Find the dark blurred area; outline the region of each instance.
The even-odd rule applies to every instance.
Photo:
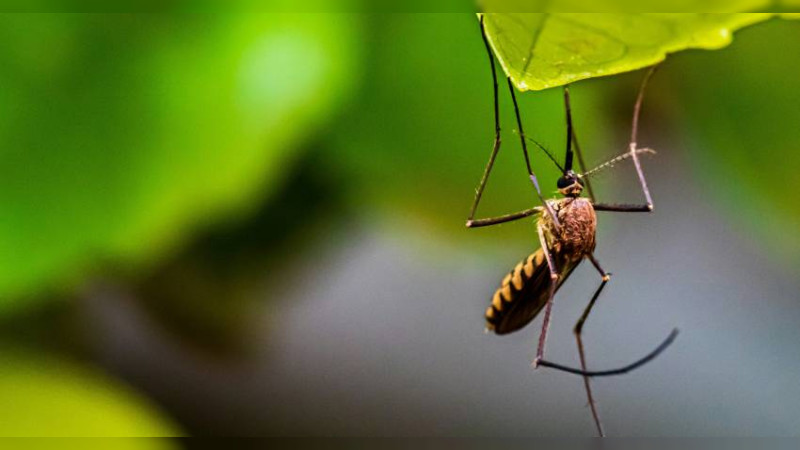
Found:
[[[0,435],[505,436],[592,436],[593,429],[580,377],[530,368],[540,321],[507,338],[484,334],[482,315],[503,275],[539,244],[531,220],[471,231],[463,225],[493,140],[491,77],[475,14],[243,14],[127,15],[4,15],[0,16],[0,354],[0,395],[9,407],[0,412]],[[657,361],[627,376],[596,380],[596,394],[609,434],[620,436],[794,436],[800,428],[800,361],[793,355],[800,340],[797,266],[800,261],[800,157],[796,127],[800,114],[800,28],[796,22],[775,19],[737,32],[733,45],[718,51],[686,51],[670,56],[653,80],[644,105],[640,143],[659,152],[642,160],[657,207],[652,215],[599,214],[597,257],[614,276],[585,329],[591,367],[612,368],[644,355],[676,325],[683,334]],[[590,167],[626,151],[632,106],[642,71],[576,83],[571,87],[576,128]],[[501,96],[503,145],[479,213],[488,217],[536,205],[525,171],[509,97]],[[572,327],[599,281],[589,266],[579,268],[557,297],[548,351],[554,361],[577,364]],[[560,155],[566,130],[560,89],[519,94],[526,133]],[[640,194],[633,167],[626,161],[592,180],[600,199],[634,203]],[[554,195],[558,169],[539,151],[532,158],[546,195]]]

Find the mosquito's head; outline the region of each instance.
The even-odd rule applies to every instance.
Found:
[[[571,170],[565,172],[563,176],[558,179],[557,183],[558,191],[563,195],[569,197],[579,197],[584,187],[582,180]]]

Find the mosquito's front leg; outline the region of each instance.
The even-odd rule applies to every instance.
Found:
[[[516,220],[536,214],[542,211],[541,207],[532,208],[520,212],[492,218],[475,219],[476,212],[501,146],[501,132],[499,114],[498,83],[494,59],[485,31],[484,16],[480,16],[480,23],[481,32],[485,48],[489,59],[493,85],[494,129],[494,142],[490,157],[475,193],[475,197],[466,224],[467,228],[473,228],[498,224]],[[554,222],[558,227],[558,220],[550,207],[543,198],[535,175],[532,169],[525,141],[523,128],[513,85],[508,78],[508,86],[513,102],[521,140],[523,153],[528,173],[540,201],[545,204],[545,208],[551,216]]]
[[[618,204],[598,203],[594,203],[593,206],[596,211],[626,212],[653,212],[653,204]]]
[[[484,18],[482,15],[480,21],[481,32],[484,43],[489,59],[493,83],[494,121],[495,128],[493,148],[490,157],[476,191],[474,200],[467,223],[468,228],[473,220],[478,206],[501,145],[501,134],[499,114],[498,85],[494,60],[488,40],[485,33]]]
[[[653,201],[638,157],[637,144],[639,118],[645,90],[648,82],[656,70],[658,66],[653,66],[646,74],[640,87],[634,108],[632,124],[631,138],[629,146],[629,154],[633,161],[637,174],[646,202],[645,204],[616,204],[594,203],[595,210],[600,211],[631,212],[652,212],[654,208]]]
[[[638,153],[645,151],[653,151],[648,149],[636,149],[636,144],[631,142],[630,153],[622,155],[632,158],[636,169],[641,187],[646,200],[646,204],[629,204],[607,203],[596,203],[592,198],[594,210],[599,211],[626,212],[652,212],[654,208],[652,200],[643,172],[641,165],[638,158]]]
[[[559,276],[551,254],[548,247],[547,241],[544,234],[543,226],[540,223],[537,228],[542,250],[545,256],[548,266],[551,280],[548,295],[548,299],[546,303],[541,333],[539,339],[536,356],[532,364],[534,369],[538,367],[544,356],[547,334],[549,329],[550,319],[554,296]]]
[[[635,166],[642,189],[646,200],[646,204],[651,212],[653,209],[653,203],[638,157],[637,151],[638,123],[645,90],[648,82],[659,66],[653,66],[646,74],[640,87],[634,109],[632,124],[631,139],[629,146],[629,150]]]
[[[475,220],[471,219],[467,220],[466,225],[467,228],[476,228],[509,222],[517,220],[543,212],[543,207],[535,207],[528,209],[519,212],[496,217],[491,218],[477,219]]]

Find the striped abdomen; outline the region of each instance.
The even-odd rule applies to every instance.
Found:
[[[504,278],[499,289],[494,294],[492,302],[485,315],[488,329],[498,334],[506,334],[520,329],[532,321],[547,302],[551,283],[550,271],[542,249],[538,250],[522,261]],[[553,252],[553,257],[560,272],[556,287],[556,291],[579,263],[581,259],[570,261],[563,257],[557,252]]]

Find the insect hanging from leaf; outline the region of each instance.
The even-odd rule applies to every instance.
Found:
[[[647,72],[639,90],[634,108],[630,144],[627,152],[589,171],[585,171],[585,166],[572,122],[569,87],[564,87],[564,102],[566,113],[567,143],[563,165],[537,141],[525,137],[514,87],[509,77],[507,83],[514,107],[519,135],[528,174],[541,205],[519,212],[491,218],[475,219],[476,211],[501,145],[497,77],[494,60],[481,15],[480,20],[482,36],[490,59],[493,81],[495,130],[495,138],[491,155],[479,184],[467,223],[468,229],[499,224],[537,215],[537,232],[541,247],[518,264],[502,281],[485,313],[487,329],[499,335],[511,333],[525,327],[543,310],[543,322],[533,366],[550,368],[582,376],[593,419],[600,437],[605,435],[591,388],[590,378],[623,374],[643,365],[656,357],[672,343],[678,332],[675,328],[662,343],[646,356],[627,366],[609,370],[588,371],[582,334],[584,324],[611,277],[601,266],[594,254],[597,218],[596,211],[628,212],[652,212],[653,203],[639,159],[640,154],[655,152],[650,149],[637,147],[638,123],[646,85],[655,71],[655,66]],[[574,327],[581,368],[574,368],[551,362],[544,358],[554,296],[582,260],[589,260],[601,277],[601,281]],[[633,161],[645,200],[643,204],[618,204],[597,202],[589,180],[590,176],[627,158]],[[544,152],[562,173],[557,182],[557,188],[562,197],[548,200],[543,197],[527,151],[528,139]],[[583,174],[573,170],[575,156]],[[584,189],[588,194],[588,198],[582,196]]]

